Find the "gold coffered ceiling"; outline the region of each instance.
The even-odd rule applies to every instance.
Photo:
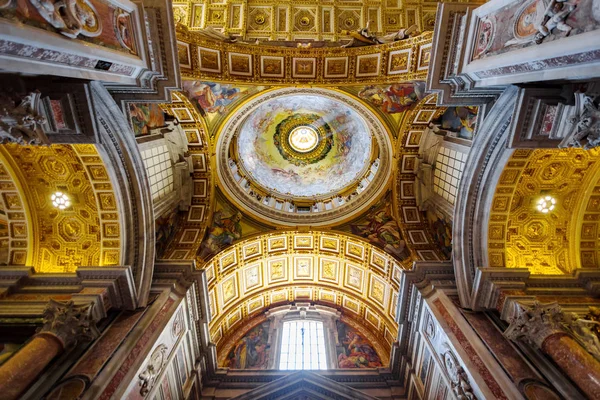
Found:
[[[211,318],[210,327],[212,340],[221,348],[222,340],[235,333],[241,324],[272,306],[297,301],[310,301],[341,308],[358,320],[363,321],[385,346],[388,353],[397,335],[396,311],[401,272],[403,268],[394,258],[362,240],[351,236],[326,232],[304,232],[288,231],[267,234],[237,243],[218,254],[204,266],[208,283]]]
[[[395,32],[402,28],[416,24],[421,31],[433,30],[437,5],[437,1],[407,0],[356,1],[320,0],[283,1],[253,0],[246,1],[234,0],[197,0],[179,1],[175,0],[173,5],[176,20],[186,25],[193,30],[209,27],[224,28],[231,34],[249,39],[284,40],[310,39],[315,40],[336,40],[345,38],[339,34],[341,30],[356,30],[364,27],[370,21],[370,31],[379,34]]]
[[[73,272],[80,266],[120,265],[121,261],[121,226],[119,218],[118,203],[106,168],[94,145],[54,145],[46,147],[35,146],[1,145],[0,156],[3,165],[18,183],[12,186],[3,183],[2,188],[8,191],[3,196],[7,210],[12,210],[15,217],[22,215],[19,222],[9,221],[14,234],[22,238],[21,244],[29,241],[28,251],[11,249],[11,263],[34,266],[35,271],[57,273]],[[56,191],[61,191],[68,194],[73,206],[60,211],[52,206],[50,197]]]
[[[586,151],[581,149],[539,150],[516,150],[502,172],[493,200],[488,229],[489,263],[491,267],[527,268],[534,274],[568,274],[577,268],[598,267],[596,250],[600,201],[596,191],[600,170],[597,150]],[[548,194],[557,200],[557,208],[546,214],[539,212],[536,208],[537,201]]]
[[[404,82],[415,80],[425,80],[430,59],[432,32],[426,32],[418,36],[387,44],[350,48],[331,47],[311,48],[302,48],[234,43],[227,43],[217,40],[209,39],[197,33],[185,30],[180,27],[177,32],[178,40],[178,55],[181,74],[186,79],[275,85],[288,84],[300,84],[330,86],[354,84],[370,84]]]

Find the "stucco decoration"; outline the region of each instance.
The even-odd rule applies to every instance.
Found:
[[[334,99],[316,95],[296,95],[292,94],[272,98],[262,104],[251,113],[241,127],[237,142],[241,166],[261,185],[282,194],[307,197],[332,193],[342,189],[352,183],[366,167],[370,156],[372,141],[367,124],[352,108]],[[305,153],[294,149],[293,139],[302,131],[295,130],[301,127],[314,133],[316,145]],[[306,135],[306,140],[311,140],[311,135]]]

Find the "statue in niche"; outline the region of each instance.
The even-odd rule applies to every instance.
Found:
[[[403,28],[393,33],[381,36],[377,36],[370,34],[369,29],[370,21],[365,28],[362,28],[355,31],[342,30],[340,34],[349,36],[352,38],[350,42],[341,47],[347,48],[381,44],[390,43],[409,38],[418,29],[417,25],[412,25],[407,28]]]
[[[552,30],[556,29],[568,35],[573,28],[569,25],[565,23],[565,21],[570,13],[575,9],[575,5],[571,4],[566,0],[551,0],[548,4],[544,12],[542,21],[537,29],[539,32],[533,37],[536,44],[542,43],[544,39],[552,33]]]
[[[573,126],[571,133],[565,139],[561,144],[560,147],[582,147],[587,150],[600,146],[600,109],[592,97],[588,96],[584,96],[583,101],[583,111],[578,115],[574,115],[570,117],[568,122]]]
[[[587,351],[597,359],[600,360],[600,308],[596,307],[589,307],[589,311],[585,318],[580,317],[574,313],[564,313],[564,323],[567,329],[582,345]]]
[[[6,95],[0,96],[0,143],[15,143],[23,145],[49,145],[50,143],[42,127],[48,120],[37,112],[40,96],[40,92],[32,92],[16,101]]]

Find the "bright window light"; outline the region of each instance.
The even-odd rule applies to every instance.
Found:
[[[327,369],[326,355],[323,324],[322,321],[300,320],[294,321],[287,321],[283,323],[281,349],[279,369],[284,370],[323,370]]]
[[[545,196],[538,201],[537,206],[538,211],[542,212],[543,213],[547,213],[551,211],[555,208],[556,202],[556,201],[553,197],[549,196]]]
[[[61,210],[65,209],[71,205],[70,199],[69,198],[65,193],[59,191],[52,194],[51,198],[53,206]]]

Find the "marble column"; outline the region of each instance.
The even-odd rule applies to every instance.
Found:
[[[37,334],[31,340],[0,367],[0,398],[8,400],[18,399],[21,393],[27,389],[56,356],[82,342],[95,339],[99,334],[92,317],[93,304],[78,306],[72,301],[65,303],[50,300],[43,314],[44,324]]]
[[[558,303],[542,304],[536,302],[531,306],[519,304],[519,310],[504,334],[508,338],[514,341],[523,340],[548,355],[577,386],[591,399],[600,399],[600,362],[594,357],[569,334],[569,326],[574,320],[572,316],[563,312]]]

